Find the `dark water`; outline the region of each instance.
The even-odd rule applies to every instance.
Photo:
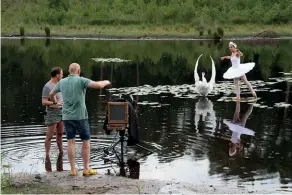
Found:
[[[4,163],[11,163],[13,172],[45,172],[44,141],[46,129],[43,125],[43,108],[41,104],[41,89],[49,77],[50,69],[54,66],[61,66],[65,71],[71,62],[81,63],[82,74],[94,80],[107,79],[112,81],[111,94],[132,94],[139,104],[139,123],[143,145],[153,150],[153,154],[139,160],[140,166],[139,179],[157,179],[206,184],[243,187],[253,190],[292,190],[292,150],[291,93],[291,77],[292,65],[289,61],[291,55],[292,40],[286,40],[267,42],[236,41],[245,55],[243,62],[256,61],[255,69],[247,74],[261,99],[254,103],[245,102],[236,103],[224,98],[234,96],[232,83],[223,80],[222,75],[231,64],[226,60],[222,62],[219,57],[228,54],[228,42],[215,43],[210,41],[107,41],[73,40],[2,40],[1,51],[1,84],[1,153]],[[101,149],[110,145],[115,135],[106,135],[102,129],[106,109],[105,101],[109,92],[104,90],[88,90],[86,98],[92,136],[91,165],[99,169],[102,174],[108,172],[101,157]],[[203,52],[198,71],[205,71],[209,80],[211,73],[211,63],[208,55],[212,56],[216,64],[217,84],[209,97],[205,99],[199,98],[193,89],[193,71],[196,59]],[[241,152],[232,157],[228,156],[232,131],[223,123],[223,119],[232,120],[238,111],[240,120],[247,116],[245,127],[255,132],[254,136],[241,134],[240,139],[243,144]],[[102,65],[89,59],[98,57],[114,57],[133,60],[128,63],[109,63]],[[58,155],[55,140],[51,148],[51,165],[55,172]],[[58,164],[65,170],[69,169],[67,152]],[[81,144],[78,140],[77,165],[82,170],[80,151]],[[249,96],[247,89],[242,85],[242,97]],[[64,135],[64,147],[68,146]],[[113,164],[113,170],[119,171]]]

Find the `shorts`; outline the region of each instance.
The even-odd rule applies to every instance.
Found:
[[[61,120],[62,122],[62,115],[45,115],[44,118],[44,122],[46,126],[54,125],[55,124],[60,122]]]
[[[75,139],[75,137],[78,131],[79,137],[80,135],[81,140],[89,140],[90,138],[90,131],[89,126],[88,119],[84,119],[82,120],[64,120],[64,127],[66,134],[67,139]]]

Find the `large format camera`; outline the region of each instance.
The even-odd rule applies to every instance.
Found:
[[[154,152],[138,144],[140,141],[140,130],[138,124],[138,105],[136,101],[130,96],[125,97],[121,97],[111,98],[107,103],[107,109],[106,116],[103,127],[103,128],[108,136],[112,133],[116,133],[119,134],[119,139],[114,143],[110,146],[104,150],[104,162],[113,161],[109,159],[108,156],[115,155],[118,160],[117,164],[122,168],[125,166],[124,157],[124,143],[126,142],[128,148],[134,146],[138,148],[142,149],[148,152],[146,155],[139,157],[142,158]],[[116,146],[120,143],[120,152],[116,151]]]

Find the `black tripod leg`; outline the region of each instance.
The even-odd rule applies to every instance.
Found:
[[[121,131],[119,132],[120,134],[120,138],[118,142],[117,142],[113,145],[107,149],[103,151],[106,153],[106,151],[112,150],[115,154],[115,155],[119,162],[118,163],[119,166],[124,166],[125,162],[124,164],[124,147],[125,135],[125,131]],[[115,147],[119,144],[117,143],[121,143],[121,154],[120,154],[121,156],[119,157],[118,153],[115,149]]]
[[[121,139],[121,160],[120,165],[123,166],[124,162],[124,136],[122,136]]]
[[[118,141],[114,144],[108,148],[103,151],[105,151],[114,150],[115,146],[117,146],[120,141],[121,140]]]
[[[149,154],[146,154],[140,157],[142,158],[147,156],[153,153],[154,152],[138,144],[136,144],[137,147],[142,149],[149,152],[147,153]]]
[[[117,158],[119,162],[118,165],[120,165],[121,161],[121,160],[118,155],[118,152],[114,149],[116,148],[113,148],[114,154],[115,152],[116,158]]]

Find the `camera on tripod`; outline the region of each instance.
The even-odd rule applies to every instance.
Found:
[[[110,154],[114,154],[118,160],[117,164],[123,169],[126,163],[124,161],[124,143],[126,142],[128,147],[134,146],[138,149],[141,149],[148,152],[139,158],[142,158],[149,155],[153,153],[153,152],[146,148],[138,144],[140,141],[139,137],[138,116],[138,105],[131,95],[129,99],[119,97],[115,99],[113,98],[108,101],[107,106],[107,111],[106,116],[103,127],[107,135],[112,134],[110,133],[115,132],[119,134],[119,139],[114,143],[104,150],[104,162],[115,162],[109,158]],[[120,153],[114,148],[120,144]],[[129,159],[126,160],[129,162]]]
[[[118,97],[120,98],[114,98],[107,102],[107,109],[106,118],[104,122],[103,129],[104,129],[106,134],[109,135],[114,131],[118,131],[120,136],[127,136],[127,146],[131,146],[139,143],[139,132],[138,123],[137,104],[135,100],[131,97],[131,98],[122,97],[124,98]]]
[[[107,129],[110,130],[124,130],[126,129],[128,125],[129,117],[128,102],[108,102],[107,109],[108,109],[107,118],[108,116]]]
[[[104,153],[105,161],[111,161],[107,158],[112,151],[118,159],[118,165],[124,165],[124,142],[126,142],[127,146],[131,146],[135,145],[139,147],[138,145],[139,141],[138,115],[137,114],[137,105],[135,101],[132,97],[128,100],[125,98],[118,97],[120,98],[112,99],[107,103],[107,110],[106,117],[104,123],[103,128],[108,136],[113,132],[119,133],[119,140],[112,145],[105,149],[104,148]],[[120,153],[119,155],[115,148],[120,142]]]

